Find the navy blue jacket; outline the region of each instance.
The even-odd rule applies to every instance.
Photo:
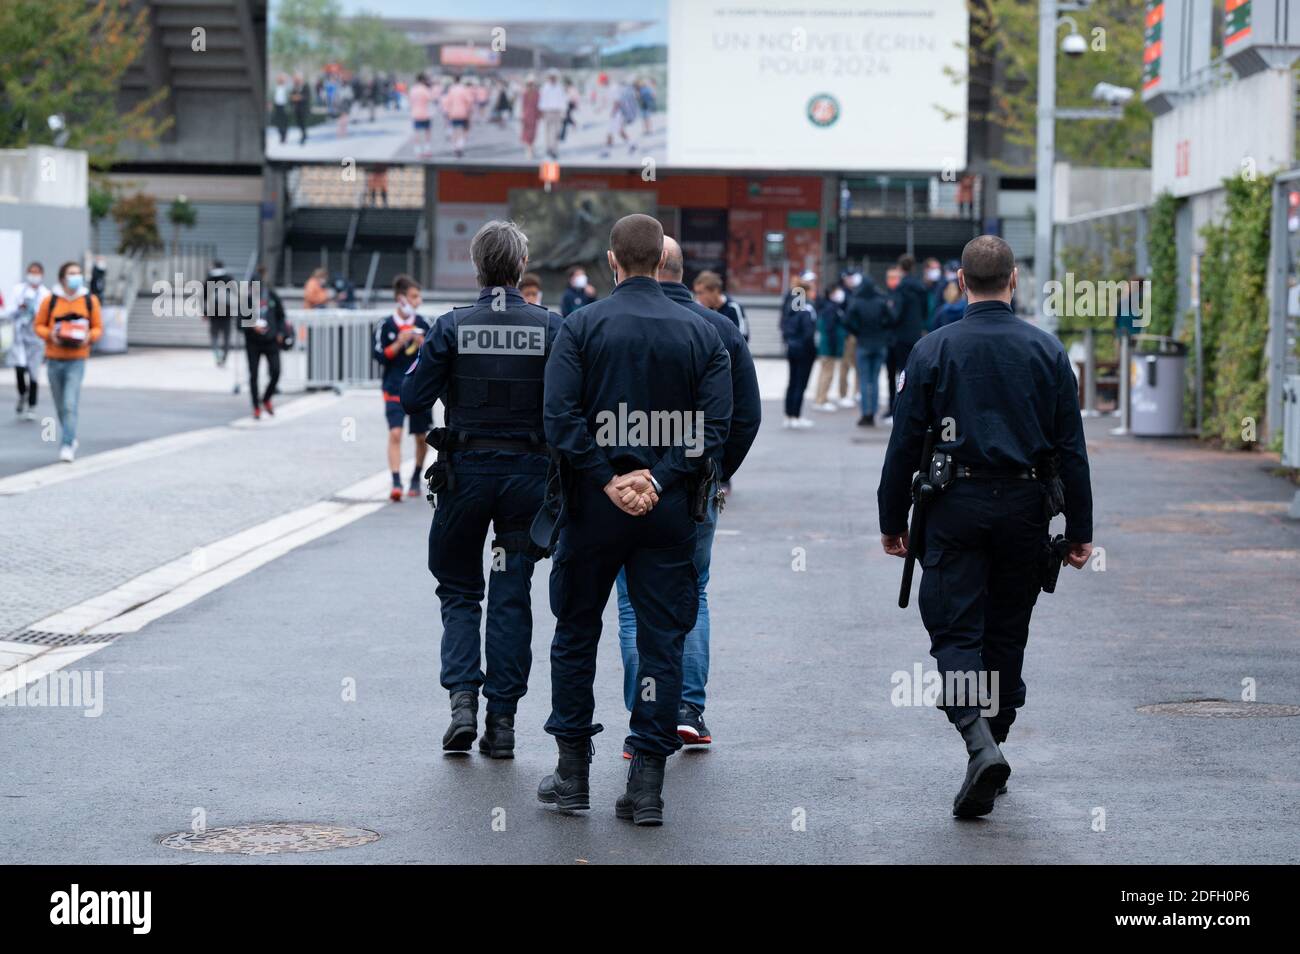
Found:
[[[396,345],[399,329],[395,316],[390,315],[376,329],[373,342],[374,359],[382,366],[382,388],[385,395],[400,396],[404,374],[417,359],[419,348],[413,341],[399,349]],[[415,329],[427,338],[431,326],[422,316],[416,315],[413,322]]]
[[[430,409],[437,400],[447,403],[454,365],[458,355],[457,327],[461,321],[483,309],[492,310],[501,300],[497,287],[482,289],[474,306],[454,309],[438,318],[429,332],[414,364],[401,382],[399,390],[404,411],[410,415]],[[533,314],[547,317],[546,348],[548,362],[563,320],[540,306],[527,303],[515,287],[504,287],[504,311],[525,310]],[[526,436],[527,431],[508,431],[497,435],[504,437]]]
[[[667,298],[655,278],[637,276],[622,280],[607,297],[583,307],[564,321],[546,369],[544,425],[547,442],[562,453],[585,478],[601,488],[617,475],[647,468],[664,491],[696,473],[704,457],[720,458],[732,413],[730,359],[715,329],[698,315]],[[658,420],[678,421],[678,435],[691,439],[650,442],[648,434],[637,435],[632,426],[625,429],[617,421],[623,414],[630,426],[633,415],[659,415]]]
[[[846,309],[846,325],[856,335],[858,348],[873,351],[885,350],[890,344],[889,324],[892,319],[889,309],[889,299],[879,291],[869,277],[864,276],[862,283],[848,303]]]
[[[932,325],[935,330],[959,320],[963,317],[966,305],[964,298],[959,298],[953,302],[940,305],[933,314]]]
[[[1052,453],[1058,453],[1065,490],[1066,539],[1074,543],[1091,542],[1093,529],[1090,472],[1077,394],[1077,382],[1063,346],[1057,338],[1018,318],[1006,302],[984,301],[967,304],[963,319],[925,336],[912,350],[904,373],[878,493],[881,534],[906,533],[912,475],[917,469],[927,426],[936,427],[935,449],[951,454],[957,464],[993,470],[1030,469]],[[955,440],[941,441],[944,418],[953,419]]]
[[[894,316],[893,339],[895,343],[906,345],[914,345],[925,333],[928,314],[928,293],[923,282],[909,274],[903,276],[893,294],[896,304],[896,312]]]
[[[584,289],[577,289],[570,286],[564,292],[561,299],[561,315],[567,318],[572,312],[589,303],[592,299],[588,298]]]
[[[731,377],[733,408],[728,435],[722,451],[721,470],[723,480],[730,480],[749,451],[758,433],[761,420],[761,401],[756,371],[748,346],[736,324],[727,316],[697,303],[684,282],[661,282],[660,284],[667,298],[686,307],[707,320],[717,332],[729,356]]]
[[[806,305],[801,309],[795,307],[795,299],[792,292],[787,292],[783,300],[780,321],[781,334],[789,357],[813,357],[816,352],[816,333],[815,312],[812,306],[812,302],[805,299]]]

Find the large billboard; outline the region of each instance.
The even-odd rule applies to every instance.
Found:
[[[822,0],[804,5],[783,0],[579,0],[485,0],[474,5],[422,0],[271,0],[268,57],[266,153],[270,161],[383,163],[531,167],[549,159],[577,167],[934,171],[966,164],[966,0]]]

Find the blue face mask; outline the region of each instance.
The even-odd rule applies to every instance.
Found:
[[[64,283],[66,287],[69,291],[77,291],[81,289],[83,285],[83,276],[79,275],[72,275],[67,277],[66,281]]]

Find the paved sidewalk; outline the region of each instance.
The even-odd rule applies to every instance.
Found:
[[[948,814],[965,756],[959,738],[931,708],[894,705],[894,674],[932,665],[918,615],[895,607],[900,563],[879,553],[874,496],[887,430],[855,429],[850,412],[824,416],[813,431],[781,431],[779,407],[768,403],[764,428],[719,527],[711,586],[714,649],[708,714],[716,745],[671,760],[664,829],[639,831],[612,818],[626,765],[617,755],[625,724],[612,603],[601,645],[592,813],[580,819],[555,816],[534,802],[535,783],[554,765],[553,742],[540,730],[549,705],[547,563],[535,575],[534,675],[519,714],[519,757],[511,763],[442,755],[437,744],[446,720],[446,697],[437,685],[438,608],[424,563],[429,511],[424,504],[387,506],[125,636],[76,665],[103,674],[103,714],[92,719],[71,708],[0,708],[0,857],[16,861],[243,862],[243,856],[191,855],[157,846],[163,834],[189,829],[197,807],[210,827],[265,821],[325,822],[374,828],[383,837],[369,846],[277,859],[298,862],[974,862],[1293,863],[1300,861],[1300,825],[1293,804],[1300,781],[1300,720],[1153,716],[1136,711],[1148,703],[1241,696],[1243,678],[1256,680],[1259,702],[1300,703],[1300,660],[1294,642],[1300,610],[1300,527],[1283,518],[1293,487],[1273,476],[1263,455],[1218,454],[1187,443],[1111,439],[1108,421],[1089,422],[1104,572],[1064,570],[1058,593],[1040,598],[1027,657],[1028,704],[1007,746],[1012,788],[988,821],[958,824]],[[342,448],[333,432],[345,412],[370,421],[370,401],[349,396],[337,412],[316,413],[281,433],[240,434],[203,452],[206,493],[185,494],[172,474],[132,493],[138,474],[119,473],[103,498],[122,502],[105,513],[78,513],[76,540],[62,554],[115,578],[160,557],[213,532],[227,532],[375,469],[374,435]],[[139,528],[158,507],[167,534]],[[56,599],[31,576],[19,588]]]
[[[45,616],[106,591],[138,575],[228,535],[319,500],[383,468],[386,428],[378,392],[358,391],[339,396],[313,396],[297,400],[320,402],[316,412],[293,419],[289,399],[280,406],[283,420],[265,419],[256,426],[218,426],[194,447],[102,470],[85,480],[72,479],[14,495],[0,494],[0,567],[6,584],[0,591],[0,637],[21,630]],[[70,474],[94,467],[95,457],[83,455],[73,465],[56,465]],[[204,404],[203,396],[184,395],[176,400]]]

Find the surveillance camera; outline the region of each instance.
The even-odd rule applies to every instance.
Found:
[[[1136,93],[1132,88],[1119,86],[1104,82],[1098,82],[1092,92],[1092,99],[1114,105],[1123,105],[1130,101]]]
[[[1062,41],[1061,48],[1066,55],[1075,57],[1083,55],[1086,51],[1087,45],[1085,38],[1080,34],[1076,32],[1072,32],[1064,37]]]

